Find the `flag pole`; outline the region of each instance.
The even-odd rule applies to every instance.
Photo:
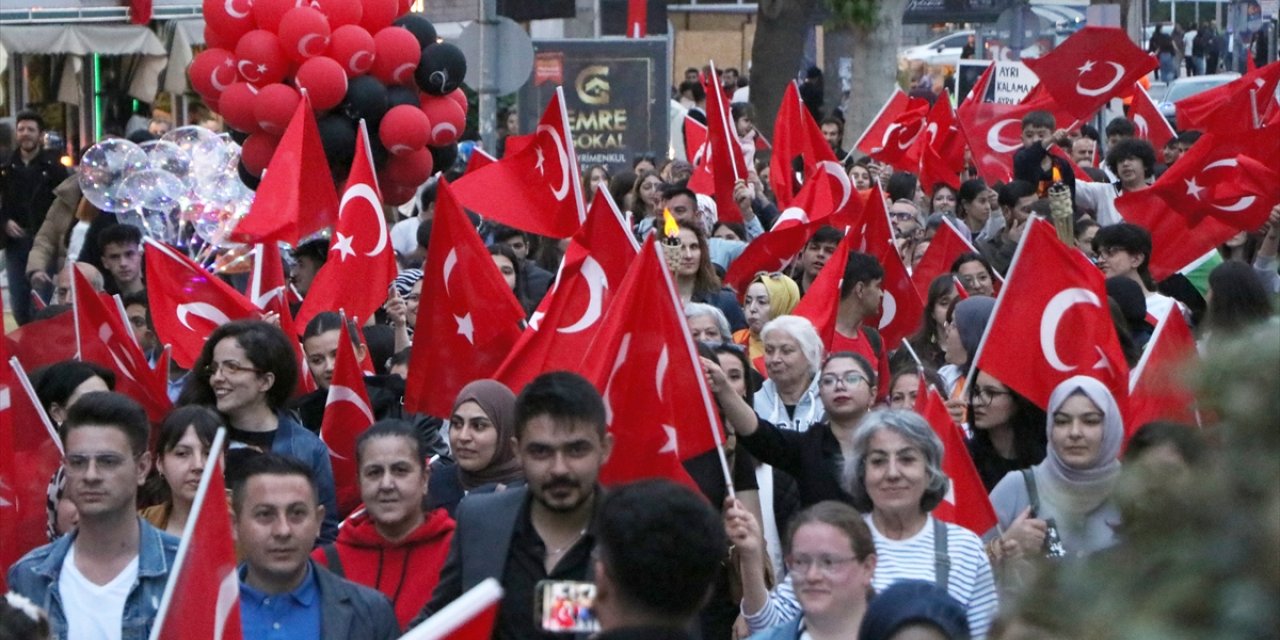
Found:
[[[172,569],[169,574],[170,578],[167,582],[155,619],[157,623],[152,626],[149,640],[158,640],[162,631],[177,581],[174,577],[179,576],[185,562],[198,519],[213,473],[222,466],[215,463],[216,458],[222,455],[222,448],[226,433],[226,427],[219,427],[210,446],[210,457],[206,462],[194,500],[185,525]]]
[[[42,406],[26,373],[17,356],[12,356],[9,361],[15,377],[35,407]],[[43,426],[57,447],[60,455],[64,454],[63,444],[60,436],[50,420],[46,411],[41,410],[37,412]]]
[[[979,343],[975,353],[971,355],[971,362],[965,378],[966,386],[972,380],[979,359],[990,335],[992,323],[1006,297],[1007,290],[1002,287],[986,323]],[[1015,271],[1027,242],[1031,225],[1040,224],[1052,224],[1043,220],[1032,218],[1028,222],[1028,228],[1024,230],[1006,273],[1011,276]]]
[[[489,606],[501,600],[504,590],[496,578],[487,578],[432,616],[406,632],[399,640],[445,640]]]

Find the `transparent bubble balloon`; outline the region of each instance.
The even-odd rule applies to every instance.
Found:
[[[141,213],[142,229],[146,236],[171,244],[177,244],[181,222],[180,215],[180,208],[176,205],[166,209],[142,209]]]
[[[122,190],[125,195],[139,207],[146,209],[168,210],[177,207],[180,199],[188,192],[184,182],[167,171],[147,168],[134,172],[125,178]]]
[[[227,173],[223,172],[205,176],[198,176],[195,185],[191,193],[191,198],[216,207],[223,207],[241,198],[247,189],[243,184],[237,173]]]
[[[118,223],[125,224],[136,227],[146,233],[146,229],[142,213],[138,210],[135,209],[117,212],[116,217]]]
[[[83,156],[78,171],[78,181],[83,195],[94,205],[104,211],[117,213],[135,208],[137,204],[125,190],[126,178],[135,172],[145,170],[149,164],[147,154],[137,145],[125,139],[111,138],[93,145]]]
[[[156,170],[165,171],[185,182],[190,174],[192,161],[189,153],[174,143],[164,140],[155,140],[141,143],[141,147],[147,154],[149,167]]]
[[[160,140],[173,143],[187,153],[191,159],[191,171],[199,181],[220,172],[227,162],[228,149],[226,143],[227,139],[205,128],[192,125],[175,129],[165,134]]]

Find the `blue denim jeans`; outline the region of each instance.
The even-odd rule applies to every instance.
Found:
[[[1158,57],[1159,65],[1160,79],[1165,82],[1171,82],[1177,78],[1177,71],[1173,54],[1167,53],[1160,53]]]
[[[7,238],[7,245],[4,250],[5,258],[9,300],[15,320],[19,325],[25,324],[31,320],[34,313],[34,309],[30,296],[30,287],[27,279],[26,272],[28,257],[32,247],[32,237],[28,235],[18,238]]]

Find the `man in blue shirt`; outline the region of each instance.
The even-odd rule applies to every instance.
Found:
[[[350,640],[392,640],[401,634],[392,606],[383,594],[340,578],[309,560],[324,517],[309,465],[271,452],[247,459],[243,468],[242,479],[234,486],[232,500],[236,537],[245,562],[239,569],[241,618],[245,637],[266,640]]]

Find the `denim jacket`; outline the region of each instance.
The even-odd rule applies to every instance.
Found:
[[[179,538],[160,531],[139,517],[140,533],[138,575],[126,599],[122,619],[122,640],[148,640],[179,544]],[[68,631],[66,616],[58,589],[60,571],[77,533],[73,531],[53,542],[33,550],[12,566],[7,575],[9,589],[25,596],[47,611],[53,638],[66,638]]]
[[[272,452],[292,457],[309,465],[312,469],[320,503],[325,509],[324,519],[317,544],[326,544],[336,541],[339,521],[336,497],[336,490],[329,449],[319,437],[304,427],[295,414],[282,410],[278,415],[278,428],[272,444]]]

